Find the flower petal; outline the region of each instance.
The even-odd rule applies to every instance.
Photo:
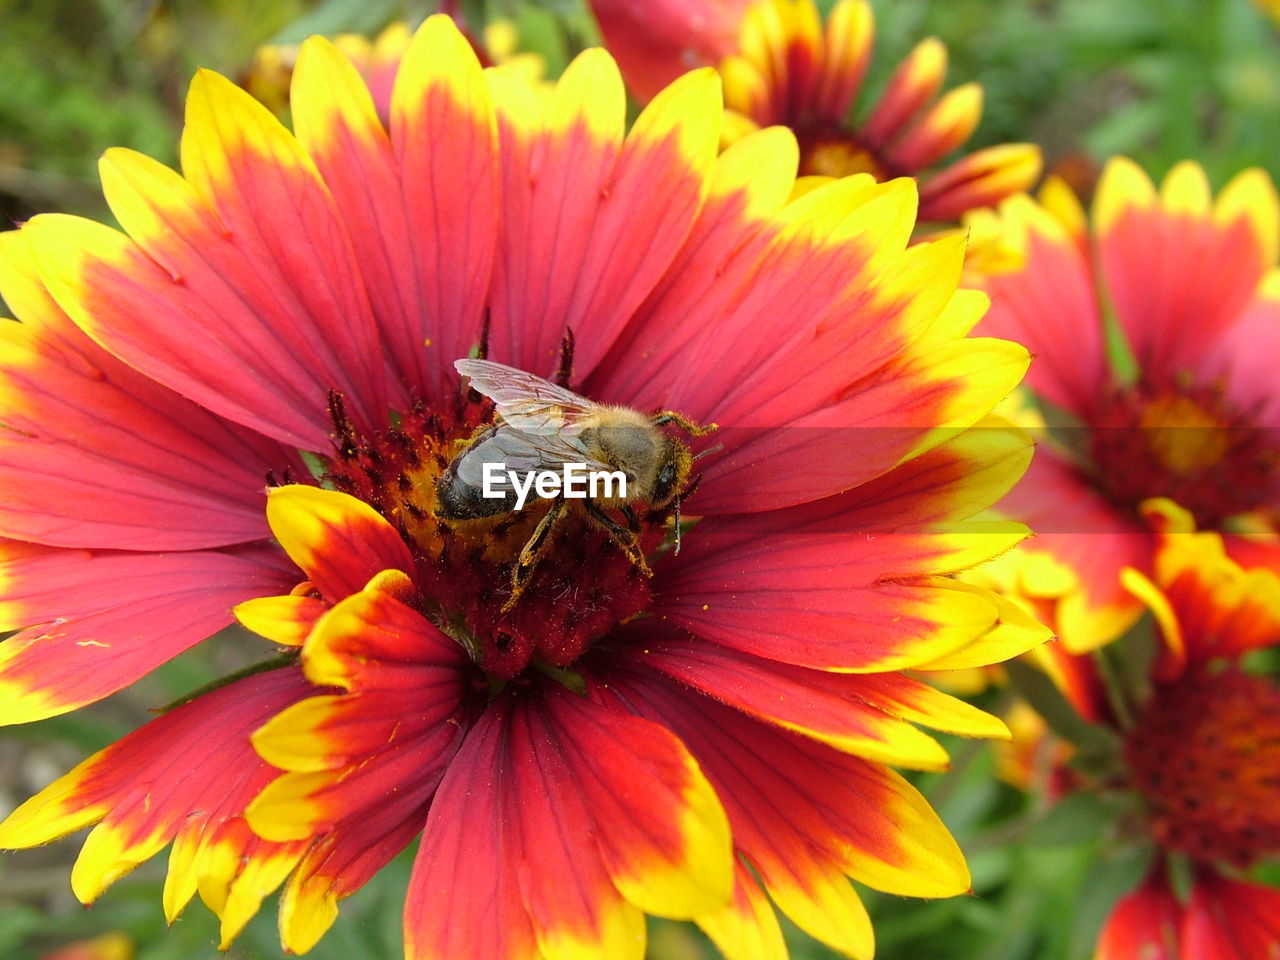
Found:
[[[279,924],[281,941],[286,951],[301,955],[311,949],[337,918],[339,900],[358,890],[419,834],[427,818],[427,804],[414,805],[414,801],[422,799],[413,790],[396,793],[374,809],[361,811],[358,816],[340,822],[330,831],[316,840],[303,856],[281,895]]]
[[[1205,871],[1198,876],[1193,888],[1191,901],[1185,909],[1181,933],[1182,956],[1216,960],[1270,960],[1280,942],[1280,891],[1252,883],[1231,880]]]
[[[1152,874],[1139,888],[1119,901],[1108,918],[1099,939],[1095,960],[1178,960],[1182,957],[1197,957],[1210,960],[1210,954],[1182,953],[1178,945],[1178,931],[1181,919],[1182,909],[1173,893],[1158,874]]]
[[[397,62],[405,64],[394,146],[378,117],[371,94],[348,56],[323,37],[310,37],[300,48],[291,91],[292,114],[298,138],[316,164],[337,203],[367,287],[391,375],[402,400],[416,396],[442,396],[453,384],[452,360],[468,354],[480,335],[480,302],[492,262],[495,230],[495,132],[492,106],[473,54],[451,25],[432,18]],[[451,150],[426,150],[427,143],[450,143]],[[433,194],[436,204],[424,210],[424,197]]]
[[[1221,220],[1207,206],[1208,189],[1201,168],[1189,162],[1176,166],[1165,183],[1165,197],[1157,198],[1145,176],[1128,160],[1112,159],[1104,171],[1095,197],[1094,218],[1100,264],[1111,300],[1141,368],[1156,381],[1198,368],[1208,347],[1234,323],[1253,296],[1266,270],[1274,265],[1280,202],[1266,178],[1249,180],[1253,200],[1262,211],[1257,217],[1242,209],[1224,208]]]
[[[414,570],[412,555],[397,530],[370,506],[350,495],[307,485],[294,484],[270,490],[266,511],[271,530],[283,548],[327,600],[335,602],[363,589],[370,579],[386,569],[409,573]]]
[[[269,843],[251,835],[240,818],[247,802],[275,772],[253,755],[247,733],[267,717],[308,692],[309,686],[296,668],[257,674],[203,695],[159,717],[89,759],[19,807],[0,826],[0,846],[24,848],[44,843],[96,822],[72,871],[72,888],[82,902],[93,902],[107,886],[174,840],[175,846],[165,893],[166,912],[172,922],[199,885],[202,896],[223,919],[223,948],[302,853],[302,847]]]
[[[406,960],[488,960],[497,956],[514,960],[538,960],[540,952],[530,918],[521,897],[519,879],[523,848],[516,824],[519,811],[513,800],[510,764],[513,758],[506,750],[509,711],[504,700],[481,715],[453,758],[432,804],[405,901],[404,926]],[[548,885],[576,884],[576,877],[559,876],[545,880]],[[441,902],[448,902],[448,910],[440,909]]]
[[[389,348],[409,351],[402,363],[407,376],[430,378],[411,381],[414,386],[425,384],[439,393],[457,383],[451,362],[467,354],[478,338],[494,260],[498,211],[497,130],[493,104],[476,55],[450,16],[430,16],[416,34],[397,72],[391,110],[391,144],[398,167],[398,192],[403,198],[405,232],[382,237],[382,248],[407,238],[414,262],[407,276],[381,276],[382,285],[415,283],[415,294]],[[369,257],[382,253],[369,231],[382,229],[370,218],[360,226]],[[363,169],[357,166],[349,193],[366,189]],[[378,206],[395,206],[389,198]]]
[[[525,956],[534,940],[547,957],[642,956],[637,910],[682,917],[718,908],[730,897],[732,864],[727,823],[714,793],[678,740],[660,726],[627,713],[598,706],[547,680],[523,696],[505,696],[484,712],[451,765],[433,805],[406,908],[406,936],[410,958]],[[448,915],[430,908],[428,898],[448,888],[454,908]],[[461,833],[462,805],[479,828]],[[493,932],[476,939],[477,910],[491,919],[480,926]]]
[[[400,754],[415,753],[417,774],[402,781],[403,789],[439,779],[464,725],[469,660],[460,646],[440,633],[416,612],[385,593],[371,587],[343,600],[321,619],[303,648],[302,666],[309,679],[318,686],[339,687],[344,693],[319,695],[300,701],[255,732],[252,741],[259,754],[273,765],[291,773],[272,783],[249,809],[249,821],[260,834],[279,839],[297,838],[354,811],[341,809],[337,797],[322,801],[321,793],[332,784],[350,802],[362,779],[367,802],[376,803],[395,778],[389,768]],[[378,757],[384,749],[392,758],[385,761]]]
[[[7,493],[0,505],[0,531],[9,536],[67,546],[136,549],[195,549],[259,539],[267,535],[262,516],[262,489],[271,470],[302,469],[295,452],[214,415],[138,373],[90,341],[59,308],[41,282],[26,230],[0,234],[0,291],[23,323],[0,322],[0,372],[5,384],[2,400],[5,429],[0,435],[0,481]]]
[[[503,189],[503,228],[492,296],[491,356],[541,375],[554,371],[565,328],[572,328],[576,340],[575,371],[583,377],[598,363],[632,314],[670,267],[696,220],[712,178],[721,110],[718,80],[710,70],[689,74],[672,84],[645,109],[620,145],[623,91],[614,65],[605,53],[588,51],[576,59],[560,82],[540,127],[505,111],[498,117],[504,152],[511,153]],[[663,193],[663,204],[648,202],[656,188]]]
[[[53,617],[64,594],[71,614],[40,621],[0,643],[0,723],[21,723],[54,716],[108,696],[231,623],[230,607],[249,597],[286,591],[298,575],[273,546],[260,546],[171,554],[86,553],[8,544],[5,548],[4,575],[12,594],[5,611],[24,625],[33,623],[27,617]]]
[[[994,508],[998,514],[1018,520],[1038,532],[1021,550],[1033,563],[1043,556],[1053,561],[1053,568],[1070,570],[1072,575],[1062,584],[1055,583],[1058,593],[1053,605],[1053,627],[1070,651],[1080,653],[1095,649],[1123,633],[1141,614],[1141,606],[1120,584],[1120,570],[1129,567],[1148,572],[1155,543],[1153,535],[1101,497],[1084,475],[1054,449],[1042,445],[1022,482]]]
[[[856,756],[918,769],[938,770],[946,768],[949,757],[937,741],[873,703],[849,694],[858,687],[839,681],[853,679],[766,660],[696,640],[646,638],[643,646],[618,654],[627,659],[636,659],[686,685],[751,716],[810,737]]]
[[[325,400],[330,390],[341,392],[352,415],[364,426],[381,425],[385,417],[384,377],[373,319],[349,243],[332,199],[304,150],[266,109],[222,77],[205,70],[192,82],[181,149],[186,179],[140,154],[114,149],[104,156],[101,168],[107,200],[132,238],[88,221],[57,215],[37,217],[27,225],[45,283],[63,308],[91,336],[134,367],[211,410],[291,445],[327,451],[331,426]]]
[[[810,667],[865,672],[899,669],[930,661],[986,633],[996,621],[997,611],[991,597],[927,575],[961,569],[1006,550],[1022,539],[1023,531],[1005,526],[947,524],[942,533],[926,529],[916,532],[832,529],[833,518],[817,506],[773,513],[705,518],[684,537],[693,548],[679,563],[660,564],[655,578],[656,612],[700,637],[748,653]],[[714,549],[696,550],[700,542]]]
[[[786,128],[776,126],[740,139],[717,159],[708,197],[681,252],[587,383],[593,395],[645,409],[663,406],[691,356],[696,356],[706,340],[706,328],[736,296],[744,275],[778,230],[771,221],[791,196],[798,162],[798,148],[794,135]]]
[[[982,207],[993,206],[1005,198],[1031,188],[1039,177],[1042,169],[1042,159],[1038,146],[1026,143],[1013,143],[988,147],[969,154],[927,178],[920,189],[920,220],[927,222],[954,221],[967,211]]]
[[[1204,363],[1204,375],[1214,383],[1221,383],[1225,396],[1237,410],[1249,411],[1259,426],[1272,432],[1280,425],[1280,392],[1275,389],[1274,367],[1266,361],[1280,353],[1280,269],[1271,269],[1260,286],[1255,298],[1211,351]]]
[[[727,960],[788,960],[789,955],[778,920],[765,892],[743,862],[739,861],[735,865],[735,881],[734,896],[729,905],[717,911],[703,914],[695,918],[698,925],[713,942]]]
[[[1049,402],[1082,418],[1094,414],[1108,383],[1108,368],[1104,347],[1104,332],[1090,267],[1074,233],[1030,197],[1017,196],[1006,200],[999,208],[1000,230],[1021,254],[1023,264],[1014,272],[995,272],[981,280],[983,288],[992,295],[992,305],[978,328],[984,334],[1010,339],[1026,345],[1035,357],[1025,383]]]
[[[609,702],[615,695],[642,716],[663,719],[699,759],[728,810],[736,847],[758,872],[777,905],[808,933],[852,956],[869,957],[872,949],[870,925],[843,873],[879,889],[915,896],[948,896],[968,890],[969,876],[959,849],[919,793],[893,772],[793,733],[768,726],[651,673],[616,671],[603,678],[593,694]]]

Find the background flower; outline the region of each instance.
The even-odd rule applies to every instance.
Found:
[[[1158,630],[1158,649],[1147,652],[1133,635],[1115,646],[1110,661],[1046,648],[1050,672],[1085,726],[1073,730],[1059,719],[1045,691],[1029,686],[1036,704],[1050,703],[1046,712],[1059,733],[1077,744],[1062,796],[1094,791],[1117,796],[1129,813],[1117,822],[1116,843],[1152,850],[1142,882],[1119,898],[1100,933],[1099,960],[1146,957],[1261,960],[1273,952],[1280,933],[1274,909],[1280,893],[1257,881],[1259,866],[1280,856],[1280,691],[1269,654],[1280,640],[1280,579],[1269,569],[1246,570],[1227,556],[1220,534],[1195,532],[1188,514],[1166,501],[1151,501],[1146,508],[1160,541],[1151,578],[1129,567],[1122,582],[1151,613]],[[1051,734],[1048,739],[1060,751],[1063,742]]]
[[[921,221],[953,221],[968,209],[990,205],[1030,187],[1040,175],[1040,152],[1031,144],[1010,144],[986,149],[937,168],[972,136],[982,113],[982,89],[972,82],[938,97],[946,70],[947,50],[936,38],[924,39],[896,69],[861,120],[851,120],[871,59],[876,21],[866,0],[840,0],[824,18],[812,0],[756,0],[750,3],[618,4],[598,0],[593,5],[607,44],[621,47],[620,59],[630,87],[642,98],[649,96],[651,78],[703,63],[716,63],[724,79],[726,104],[730,111],[724,133],[726,143],[763,126],[784,125],[794,129],[801,145],[801,174],[836,177],[866,172],[881,180],[913,175],[921,180]],[[683,43],[653,43],[653,35],[683,38]]]
[[[1280,235],[1280,210],[1271,181],[1259,171],[1242,172],[1213,199],[1205,175],[1194,162],[1175,166],[1158,192],[1144,173],[1128,160],[1114,159],[1105,170],[1093,204],[1092,231],[1074,194],[1058,181],[1047,184],[1038,203],[1026,197],[1011,198],[1000,209],[1003,237],[1022,257],[1015,267],[999,267],[978,280],[994,299],[982,329],[1026,342],[1038,356],[1027,381],[1045,410],[1045,442],[1025,485],[998,509],[1031,524],[1039,534],[1027,552],[1045,554],[1057,563],[1016,571],[1016,591],[1051,600],[1048,612],[1067,646],[1075,653],[1114,639],[1142,608],[1121,586],[1119,572],[1125,565],[1148,571],[1153,541],[1139,509],[1147,498],[1169,497],[1191,512],[1199,526],[1228,531],[1227,550],[1246,564],[1277,564],[1272,515],[1280,499],[1277,389],[1265,358],[1274,354],[1280,332],[1276,256]]]

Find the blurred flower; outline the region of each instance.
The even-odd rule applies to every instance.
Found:
[[[936,38],[925,39],[897,69],[863,123],[850,120],[870,60],[874,34],[874,17],[866,0],[839,0],[824,23],[813,0],[756,0],[752,2],[630,4],[593,0],[608,47],[617,52],[629,85],[643,99],[657,78],[668,78],[699,64],[719,61],[728,112],[724,134],[726,143],[766,125],[790,126],[801,144],[801,174],[836,177],[865,172],[882,181],[908,175],[920,180],[920,222],[956,221],[966,210],[990,205],[1032,186],[1042,166],[1038,149],[1032,144],[1011,144],[980,150],[943,165],[974,134],[982,112],[982,89],[970,83],[938,97],[946,70],[947,50]]]
[[[982,115],[981,86],[971,82],[939,96],[947,66],[947,48],[935,38],[924,39],[896,69],[864,121],[849,120],[867,72],[874,40],[874,16],[867,0],[840,0],[823,22],[813,0],[759,0],[745,12],[736,51],[719,66],[725,82],[725,105],[738,119],[727,123],[728,138],[775,123],[793,128],[801,145],[801,174],[839,177],[864,171],[882,180],[909,175],[920,180],[920,221],[925,222],[955,221],[967,210],[988,206],[1033,186],[1042,166],[1038,148],[1030,144],[1012,144],[986,148],[943,164],[971,138]]]
[[[119,932],[112,932],[96,937],[77,941],[58,948],[41,956],[40,960],[130,960],[134,955],[134,943],[126,934]]]
[[[1280,688],[1274,676],[1247,671],[1241,661],[1252,651],[1280,646],[1280,577],[1268,569],[1246,570],[1227,556],[1220,534],[1192,532],[1189,516],[1164,500],[1146,506],[1156,527],[1162,531],[1152,579],[1130,568],[1124,572],[1124,584],[1153,612],[1162,640],[1142,696],[1131,705],[1099,676],[1090,695],[1071,694],[1087,715],[1102,718],[1122,735],[1125,779],[1142,796],[1147,831],[1160,853],[1146,881],[1116,907],[1102,936],[1098,960],[1130,960],[1135,957],[1200,958],[1204,960],[1269,960],[1280,946],[1280,892],[1232,878],[1266,858],[1280,856]],[[1172,866],[1188,862],[1191,890],[1179,895]],[[1076,658],[1087,671],[1092,661]]]
[[[1111,915],[1099,941],[1096,960],[1272,960],[1280,943],[1280,891],[1251,883],[1234,880],[1212,871],[1196,872],[1189,898],[1178,897],[1165,877],[1157,870],[1149,876],[1141,888],[1124,898]]]
[[[331,41],[351,59],[370,90],[378,114],[385,127],[389,122],[395,77],[401,61],[413,37],[413,31],[405,22],[393,22],[384,28],[374,40],[360,34],[347,33],[334,36]],[[252,63],[240,78],[241,85],[275,113],[282,115],[289,106],[290,84],[300,48],[298,44],[263,45],[255,51]],[[518,38],[513,24],[508,21],[495,21],[487,24],[479,40],[460,23],[460,28],[483,65],[500,65],[519,72],[531,82],[541,81],[546,65],[540,55],[518,51]]]
[[[1280,0],[1254,0],[1255,5],[1276,24],[1280,26]]]
[[[1081,787],[1083,783],[1068,765],[1075,751],[1070,744],[1053,735],[1043,717],[1023,700],[1015,700],[1002,717],[1011,732],[1011,738],[997,745],[996,754],[997,772],[1002,780],[1043,801],[1054,801]]]
[[[915,184],[853,176],[792,197],[799,150],[787,130],[761,131],[718,156],[721,102],[714,72],[688,74],[656,97],[626,133],[623,81],[607,53],[584,52],[544,100],[512,69],[486,71],[450,19],[432,17],[411,40],[396,76],[388,131],[351,59],[320,37],[302,45],[292,85],[295,137],[246,92],[203,71],[188,95],[182,176],[132,151],[109,150],[101,167],[107,198],[126,233],[77,218],[47,214],[0,238],[0,291],[24,322],[7,324],[0,469],[5,628],[28,627],[0,646],[0,720],[19,723],[64,712],[109,695],[237,618],[285,652],[166,712],[53,783],[0,824],[0,845],[29,847],[93,824],[71,877],[84,901],[172,841],[164,903],[170,919],[197,893],[221,918],[224,947],[280,883],[282,941],[300,953],[322,936],[344,898],[422,833],[405,915],[410,957],[643,956],[645,913],[696,920],[731,957],[785,952],[771,901],[803,929],[857,958],[872,954],[871,925],[847,876],[892,893],[945,897],[970,885],[961,852],[921,796],[887,764],[936,770],[947,756],[915,723],[973,736],[1002,735],[1000,722],[899,672],[972,668],[1023,652],[1046,634],[1008,601],[945,576],[1008,549],[1026,533],[1018,524],[966,522],[1008,490],[1029,459],[1025,433],[979,421],[1023,376],[1026,351],[1005,341],[967,338],[986,298],[957,288],[964,243],[954,238],[913,246]],[[458,380],[453,361],[476,353],[545,375],[559,368],[584,395],[645,410],[671,409],[722,428],[684,509],[697,517],[676,560],[670,506],[635,517],[652,580],[579,511],[568,512],[514,607],[510,575],[539,511],[454,523],[436,517],[436,483],[453,454],[493,417]]]
[[[1275,267],[1280,236],[1280,207],[1267,175],[1255,170],[1240,174],[1213,200],[1203,171],[1192,162],[1175,166],[1159,192],[1132,162],[1115,158],[1105,168],[1093,206],[1093,233],[1074,194],[1057,181],[1047,183],[1038,202],[1024,196],[1007,199],[994,219],[986,212],[973,218],[984,253],[970,263],[990,272],[977,280],[994,299],[981,330],[1027,343],[1037,357],[1026,383],[1041,403],[1050,426],[1025,482],[997,510],[1032,526],[1038,537],[1015,556],[1052,559],[1016,572],[1016,594],[1037,597],[1070,651],[1078,652],[1109,642],[1141,613],[1141,605],[1122,588],[1119,573],[1126,565],[1149,572],[1154,541],[1139,506],[1149,498],[1168,497],[1190,511],[1199,527],[1223,531],[1228,552],[1241,563],[1280,566],[1280,541],[1273,532],[1280,499],[1280,387],[1272,362],[1280,349],[1280,271]]]
[[[589,0],[605,44],[618,63],[629,90],[644,103],[683,73],[702,66],[712,66],[735,49],[741,17],[752,0],[647,0],[643,4],[631,0]]]
[[[393,22],[384,28],[374,40],[361,34],[346,33],[333,36],[332,41],[354,64],[368,87],[384,125],[388,122],[395,75],[414,33],[405,22]],[[249,67],[239,79],[243,87],[277,114],[283,113],[289,106],[291,80],[297,61],[300,48],[299,44],[269,44],[258,48]]]

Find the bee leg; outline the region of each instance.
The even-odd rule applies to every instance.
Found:
[[[640,521],[632,509],[630,505],[625,505],[620,509],[628,523],[628,528],[631,533],[638,535],[641,529]]]
[[[640,549],[636,534],[619,524],[591,500],[586,500],[586,510],[590,518],[608,534],[610,538],[627,556],[631,561],[646,577],[652,577],[653,573],[643,553]]]
[[[717,430],[719,425],[713,423],[703,426],[675,411],[665,410],[657,412],[650,420],[656,426],[670,424],[674,425],[689,435],[695,437],[705,436]]]
[[[515,605],[529,581],[536,566],[549,543],[551,531],[563,513],[567,503],[565,499],[559,498],[552,501],[547,513],[541,519],[523,548],[512,571],[512,593],[501,609],[505,613]]]

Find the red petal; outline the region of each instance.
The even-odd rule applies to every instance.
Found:
[[[428,377],[425,383],[440,392],[457,384],[452,361],[467,355],[478,338],[495,256],[495,234],[499,224],[497,130],[489,89],[472,48],[447,15],[430,17],[417,32],[398,70],[392,101],[390,130],[414,267],[409,274],[395,279],[402,286],[412,281],[415,295],[409,302],[408,326],[391,346],[412,352],[402,363]],[[396,242],[393,234],[383,244]]]
[[[715,0],[693,4],[683,0],[654,0],[641,4],[628,0],[591,0],[591,6],[608,50],[617,60],[630,91],[645,103],[682,74],[697,66],[712,65],[733,50],[738,34],[738,21],[749,0]]]
[[[507,750],[510,702],[505,698],[482,715],[454,757],[433,801],[407,895],[404,918],[406,960],[488,960],[499,957],[515,960],[535,960],[540,956],[531,921],[521,898],[520,873],[525,854],[517,826],[519,812],[512,789],[510,765],[513,759]],[[548,885],[572,883],[575,878],[561,876],[548,881]]]
[[[228,885],[256,859],[292,850],[295,858],[302,850],[266,843],[235,827],[247,803],[276,772],[254,755],[248,737],[250,731],[271,715],[309,692],[309,685],[296,668],[254,675],[203,695],[159,717],[89,759],[15,811],[0,828],[0,844],[24,847],[46,842],[93,822],[102,821],[88,838],[71,876],[74,890],[84,902],[92,901],[107,885],[176,838],[187,854],[200,849],[217,859],[216,845],[235,842],[239,847],[225,881]],[[168,883],[187,892],[170,905],[171,920],[196,887],[195,862],[180,856]],[[258,890],[258,900],[271,890]]]
[[[1252,883],[1231,880],[1204,871],[1197,878],[1181,925],[1183,957],[1199,960],[1273,960],[1280,948],[1280,891]]]
[[[725,802],[736,846],[762,877],[776,903],[809,933],[859,956],[870,951],[856,948],[857,940],[869,940],[870,934],[861,909],[843,877],[845,873],[883,890],[922,896],[951,896],[968,888],[968,875],[958,848],[924,801],[903,779],[881,766],[846,755],[813,741],[760,723],[648,672],[608,674],[606,684],[592,690],[609,703],[616,697],[638,713],[667,724],[692,749]]]
[[[589,380],[590,394],[643,409],[659,408],[682,379],[690,359],[705,357],[704,349],[722,349],[710,333],[741,296],[738,291],[780,229],[772,220],[790,196],[798,162],[798,148],[793,134],[782,128],[773,128],[736,142],[718,158],[709,193],[696,222],[678,257]],[[788,313],[778,320],[802,317]]]
[[[336,917],[338,900],[359,888],[424,826],[431,800],[470,723],[471,665],[462,648],[394,598],[370,588],[338,604],[319,623],[303,649],[303,667],[314,683],[343,688],[347,693],[312,696],[284,709],[252,735],[258,754],[286,772],[260,792],[245,815],[258,834],[278,841],[316,839],[285,892],[281,915],[282,939],[289,950],[302,953],[315,943]]]
[[[700,637],[755,655],[823,669],[886,670],[924,663],[985,633],[996,620],[996,609],[985,599],[918,576],[957,570],[1002,552],[1022,538],[1019,531],[988,532],[980,525],[946,534],[867,531],[830,529],[831,520],[815,509],[809,518],[801,510],[737,517],[704,518],[687,536],[689,555],[659,566],[655,582],[658,613]]]
[[[89,334],[138,369],[214,411],[285,442],[311,450],[328,450],[332,426],[325,402],[329,390],[341,391],[353,416],[363,427],[384,422],[384,373],[371,312],[349,243],[332,199],[300,146],[261,105],[224,79],[206,71],[192,82],[182,153],[186,180],[154,161],[127,151],[111,151],[102,162],[103,184],[114,211],[133,239],[99,225],[62,216],[38,217],[28,223],[43,277],[60,304]]]
[[[1133,520],[1127,518],[1095,491],[1092,484],[1074,466],[1050,448],[1042,445],[1022,481],[994,510],[1029,526],[1037,535],[1022,548],[1027,552],[1044,553],[1071,570],[1080,584],[1077,591],[1058,601],[1054,622],[1057,633],[1073,653],[1097,648],[1128,628],[1143,608],[1120,584],[1120,573],[1126,566],[1149,572],[1155,545],[1155,537]]]
[[[1208,954],[1179,952],[1178,931],[1182,915],[1182,908],[1158,871],[1149,876],[1140,888],[1119,901],[1108,919],[1100,936],[1095,960],[1192,960],[1212,960]]]
[[[270,491],[266,513],[272,532],[281,545],[325,599],[333,603],[362,590],[374,576],[385,571],[411,572],[416,568],[409,549],[395,528],[369,505],[347,494],[306,485],[293,484]]]
[[[1280,394],[1275,381],[1275,366],[1267,362],[1280,354],[1280,271],[1272,271],[1259,294],[1212,350],[1203,365],[1204,375],[1212,381],[1222,383],[1225,396],[1237,410],[1248,411],[1256,424],[1273,429],[1280,424]]]
[[[269,470],[303,469],[296,453],[208,412],[138,373],[91,342],[57,306],[40,281],[25,232],[0,233],[0,291],[24,323],[4,323],[0,333],[0,372],[5,380],[4,419],[7,429],[0,433],[0,481],[7,493],[0,507],[0,530],[11,536],[59,545],[135,549],[193,549],[258,539],[267,535],[262,515],[262,492]]]
[[[638,661],[755,718],[789,729],[858,756],[920,769],[944,769],[948,761],[946,753],[935,740],[856,693],[859,680],[766,660],[695,640],[647,638],[620,655]]]
[[[983,279],[983,286],[992,296],[992,305],[977,328],[982,334],[1010,339],[1026,345],[1035,357],[1026,378],[1027,385],[1053,404],[1084,418],[1096,412],[1108,380],[1108,367],[1103,345],[1103,323],[1098,311],[1098,294],[1084,253],[1068,230],[1028,198],[1017,198],[1001,207],[1002,217],[1019,220],[1027,233],[1026,261],[1017,272],[994,274]]]
[[[1198,370],[1209,347],[1234,324],[1252,299],[1267,268],[1274,263],[1273,237],[1263,237],[1245,210],[1223,223],[1203,212],[1177,207],[1168,198],[1162,202],[1137,194],[1124,178],[1131,176],[1124,161],[1113,161],[1104,172],[1097,194],[1095,216],[1098,256],[1109,297],[1141,368],[1159,382],[1183,370]],[[1205,178],[1198,168],[1181,166],[1166,180],[1164,191],[1169,194],[1171,179],[1188,186]]]
[[[612,62],[602,51],[589,51],[574,61],[560,82],[540,130],[518,103],[498,118],[504,155],[503,227],[492,298],[492,356],[542,375],[555,369],[561,340],[568,326],[576,337],[575,369],[581,377],[597,364],[620,331],[674,260],[698,215],[713,167],[720,110],[718,84],[712,74],[698,73],[677,81],[648,106],[619,147],[623,117],[623,91]],[[654,203],[655,190],[662,194],[662,203]]]
[[[642,908],[684,917],[714,908],[728,899],[732,881],[727,827],[715,797],[679,741],[659,725],[587,701],[548,680],[537,689],[493,703],[473,729],[451,765],[434,801],[406,907],[406,939],[410,958],[532,957],[540,943],[546,956],[570,955],[574,949],[589,955],[640,957],[643,941],[638,913],[619,896]],[[450,911],[433,910],[434,900],[448,890]]]
[[[68,614],[22,631],[0,644],[0,722],[25,722],[58,714],[112,694],[232,622],[231,606],[251,597],[287,592],[300,576],[274,546],[251,546],[224,551],[167,554],[83,553],[14,545],[9,548],[8,576],[21,585],[7,612],[19,622],[32,623],[28,617],[49,617],[61,612],[60,598],[65,592]]]

